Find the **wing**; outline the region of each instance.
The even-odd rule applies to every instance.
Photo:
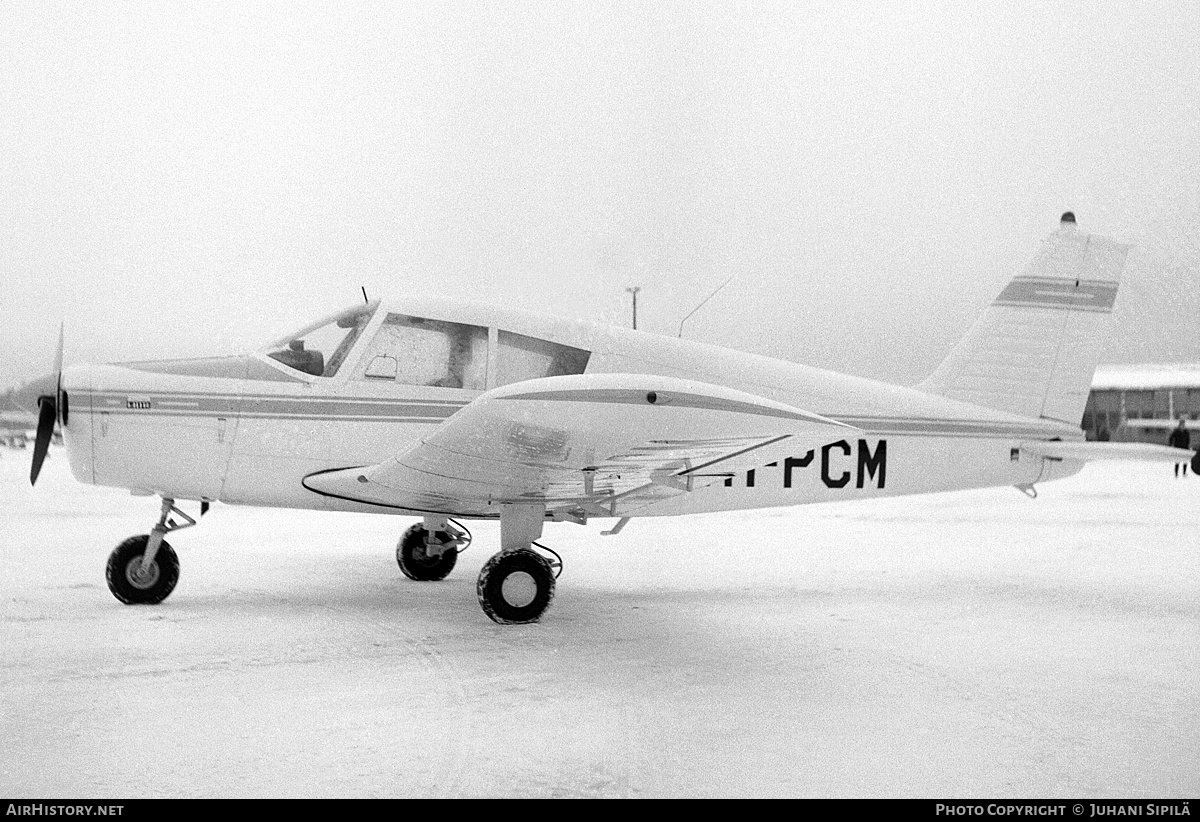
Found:
[[[589,516],[628,516],[643,506],[717,482],[742,471],[772,462],[818,441],[861,433],[857,428],[762,397],[711,384],[652,375],[602,374],[553,377],[511,384],[487,392],[449,418],[432,435],[382,463],[309,475],[303,484],[311,490],[339,498],[418,511],[475,516],[496,516],[501,504],[542,504],[558,518],[582,520]]]

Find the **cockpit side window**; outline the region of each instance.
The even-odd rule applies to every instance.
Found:
[[[266,353],[271,358],[295,370],[316,376],[331,377],[336,374],[374,313],[374,306],[367,306],[346,311],[319,325],[307,328],[274,344]]]
[[[457,323],[389,313],[371,341],[355,375],[358,380],[392,382],[406,385],[456,388],[482,391],[486,388],[488,332],[485,328]]]
[[[497,378],[494,385],[499,386],[521,381],[545,377],[584,374],[591,352],[502,330],[498,334]]]

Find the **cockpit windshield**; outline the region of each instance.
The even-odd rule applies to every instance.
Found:
[[[292,369],[315,376],[330,377],[335,375],[379,305],[377,301],[347,310],[309,326],[272,344],[265,352],[269,357]]]

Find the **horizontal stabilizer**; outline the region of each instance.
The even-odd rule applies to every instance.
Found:
[[[1103,460],[1131,460],[1169,462],[1189,462],[1195,454],[1189,450],[1162,445],[1142,443],[1076,442],[1049,441],[1051,442],[1028,442],[1021,445],[1021,450],[1034,455],[1052,459],[1084,461]]]

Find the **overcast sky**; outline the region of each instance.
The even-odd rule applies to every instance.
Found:
[[[1200,13],[1194,2],[885,4],[549,2],[443,3],[62,3],[5,1],[0,8],[0,388],[49,370],[59,323],[66,321],[67,362],[222,354],[249,349],[361,298],[433,291],[615,323],[629,323],[627,286],[640,285],[640,326],[674,335],[681,318],[731,275],[737,278],[685,325],[685,336],[878,378],[912,382],[927,373],[1070,208],[1083,228],[1133,243],[1109,361],[1200,359]]]

